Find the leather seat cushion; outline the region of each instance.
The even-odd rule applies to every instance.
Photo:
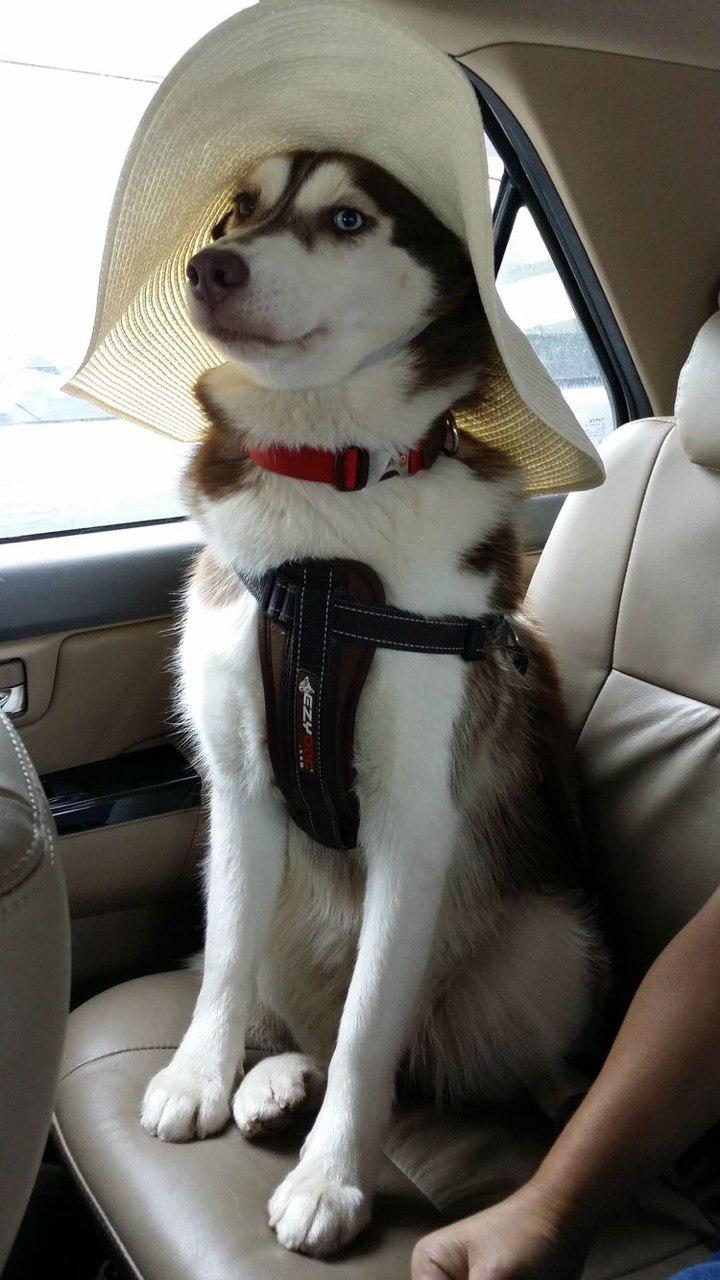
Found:
[[[267,1226],[265,1208],[269,1195],[296,1160],[303,1132],[299,1126],[268,1142],[249,1144],[232,1125],[216,1138],[187,1145],[164,1144],[142,1133],[138,1119],[142,1094],[152,1074],[166,1064],[189,1021],[197,989],[197,977],[186,971],[135,980],[99,995],[71,1015],[56,1106],[55,1133],[70,1164],[133,1274],[151,1280],[313,1280],[322,1264],[281,1250]],[[444,1220],[500,1198],[531,1173],[552,1137],[548,1123],[532,1109],[479,1108],[466,1114],[441,1116],[421,1106],[398,1110],[389,1136],[371,1228],[328,1269],[339,1280],[402,1280],[409,1275],[409,1256],[415,1240]],[[588,1280],[633,1276],[640,1280],[662,1280],[684,1266],[708,1256],[714,1229],[697,1207],[668,1184],[658,1180],[620,1216],[598,1241],[586,1273]]]

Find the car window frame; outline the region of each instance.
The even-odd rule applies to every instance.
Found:
[[[613,409],[616,425],[652,415],[652,407],[623,335],[582,242],[533,143],[514,115],[492,88],[473,71],[463,65],[463,70],[476,93],[485,131],[505,166],[505,172],[493,211],[493,227],[495,243],[495,274],[499,271],[518,211],[524,204],[534,220],[603,374]]]

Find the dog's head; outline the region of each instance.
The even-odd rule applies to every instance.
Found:
[[[304,387],[333,384],[350,374],[366,355],[443,315],[452,313],[471,295],[477,300],[477,287],[466,248],[415,196],[384,170],[362,158],[338,152],[293,152],[264,160],[245,178],[229,209],[212,233],[213,243],[194,256],[187,268],[187,291],[191,320],[228,359],[241,365],[257,383],[269,387]]]

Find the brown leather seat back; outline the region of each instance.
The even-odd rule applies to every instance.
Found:
[[[600,489],[568,498],[539,564],[528,598],[529,606],[544,625],[557,655],[585,786],[590,839],[597,859],[599,876],[632,973],[638,974],[720,883],[720,425],[720,313],[702,328],[680,379],[675,419],[649,419],[619,428],[603,447],[608,479]]]
[[[69,1003],[70,955],[68,908],[63,875],[55,852],[52,823],[36,773],[19,738],[5,717],[0,713],[0,1269],[1,1273],[32,1188],[48,1133]]]

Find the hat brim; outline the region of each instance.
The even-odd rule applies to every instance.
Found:
[[[527,493],[545,493],[593,487],[605,478],[601,460],[527,340],[506,313],[495,287],[492,227],[482,123],[474,92],[457,64],[415,34],[354,4],[312,0],[267,0],[219,25],[183,57],[159,88],[139,125],[121,175],[109,221],[94,328],[86,358],[65,389],[117,414],[186,441],[200,436],[206,424],[191,390],[200,374],[223,360],[190,323],[184,300],[185,266],[226,208],[242,174],[268,155],[295,148],[338,149],[365,156],[390,171],[467,243],[496,350],[478,407],[456,415],[459,427],[505,449],[523,469]]]

